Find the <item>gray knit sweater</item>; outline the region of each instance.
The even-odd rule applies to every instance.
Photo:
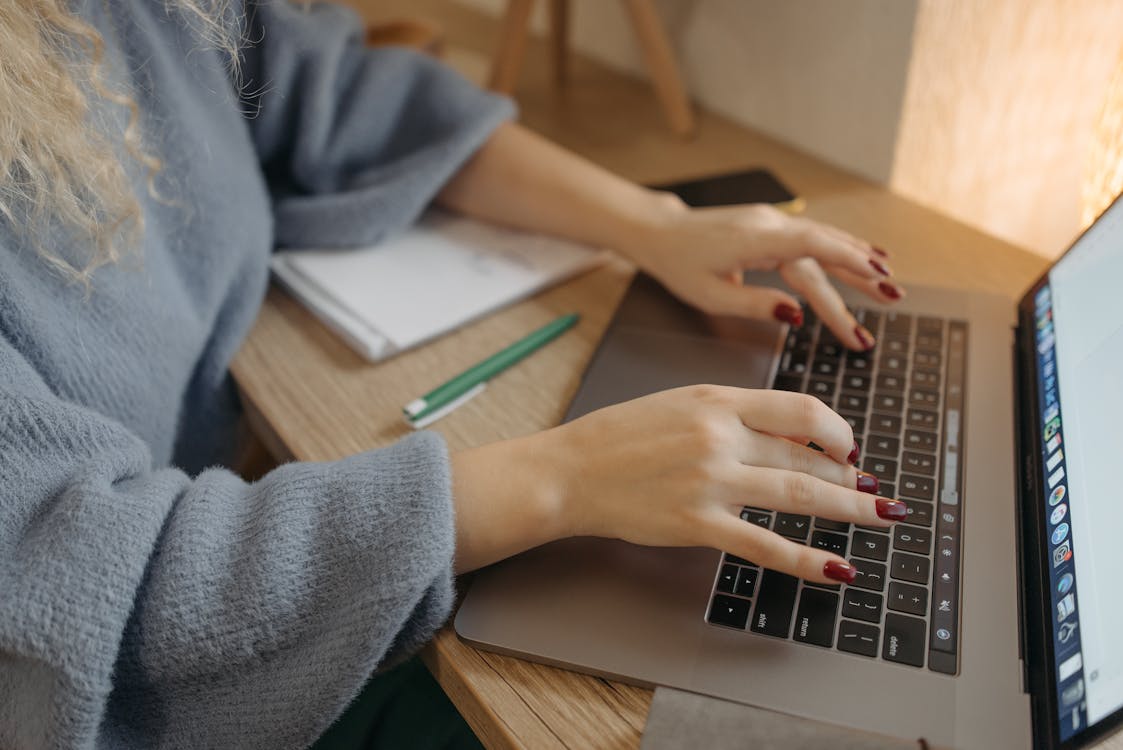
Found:
[[[0,748],[87,747],[285,748],[306,745],[328,726],[378,665],[418,647],[449,614],[454,535],[447,453],[439,438],[424,433],[390,448],[327,464],[289,463],[251,486],[220,466],[230,455],[238,405],[227,367],[254,318],[266,289],[268,257],[275,245],[350,245],[370,242],[413,221],[443,183],[511,112],[511,104],[475,89],[435,63],[403,50],[366,51],[355,18],[338,8],[301,9],[285,0],[246,0],[243,87],[233,86],[220,54],[206,48],[187,20],[165,11],[162,0],[83,0],[77,6],[106,37],[112,78],[130,85],[142,111],[149,144],[166,162],[157,184],[164,200],[149,199],[139,168],[135,181],[148,219],[140,259],[97,271],[91,291],[64,280],[38,257],[33,239],[0,222]],[[83,255],[64,234],[34,238],[68,258]]]

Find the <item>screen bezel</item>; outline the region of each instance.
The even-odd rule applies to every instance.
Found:
[[[1052,590],[1049,575],[1049,540],[1040,504],[1045,496],[1043,457],[1037,437],[1041,424],[1040,389],[1037,374],[1035,331],[1035,296],[1049,281],[1049,274],[1079,243],[1104,215],[1123,202],[1121,194],[1070,245],[1068,249],[1032,284],[1019,303],[1016,348],[1019,399],[1018,420],[1018,497],[1020,529],[1023,536],[1021,547],[1022,580],[1025,586],[1023,620],[1027,685],[1032,699],[1033,730],[1035,745],[1060,750],[1074,750],[1085,747],[1111,734],[1123,725],[1123,707],[1061,742],[1059,732],[1055,654],[1053,639],[1051,598],[1044,595]]]

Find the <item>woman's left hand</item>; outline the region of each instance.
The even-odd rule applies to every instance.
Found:
[[[874,337],[855,319],[832,284],[829,275],[880,302],[893,302],[904,296],[904,290],[894,282],[883,251],[839,229],[801,217],[791,216],[769,205],[759,204],[689,209],[671,194],[664,194],[658,220],[651,223],[646,231],[632,232],[622,252],[665,285],[674,295],[706,312],[802,324],[801,305],[793,295],[776,288],[743,284],[743,271],[777,271],[791,289],[803,296],[821,319],[847,347],[858,350],[871,349]]]

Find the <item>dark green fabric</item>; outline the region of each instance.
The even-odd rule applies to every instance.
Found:
[[[420,660],[415,657],[395,668],[373,677],[341,716],[309,750],[376,750],[406,748],[413,750],[482,750],[482,745]]]

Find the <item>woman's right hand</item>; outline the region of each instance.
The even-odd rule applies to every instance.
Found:
[[[616,538],[650,546],[712,546],[769,568],[817,582],[852,581],[856,571],[841,557],[820,549],[796,543],[740,518],[743,505],[816,516],[883,528],[905,517],[905,504],[875,495],[878,480],[853,468],[857,447],[849,424],[815,397],[786,392],[714,386],[691,386],[654,394],[599,410],[570,423],[525,438],[476,449],[454,459],[458,495],[471,491],[464,487],[490,476],[495,484],[491,497],[502,506],[501,494],[531,481],[534,495],[549,512],[536,516],[528,511],[529,495],[522,494],[521,515],[507,522],[523,522],[532,538],[519,549],[558,537],[588,535]],[[493,471],[485,471],[480,463],[488,449],[505,447],[506,456],[493,454]],[[810,441],[823,448],[822,453],[809,447]]]

